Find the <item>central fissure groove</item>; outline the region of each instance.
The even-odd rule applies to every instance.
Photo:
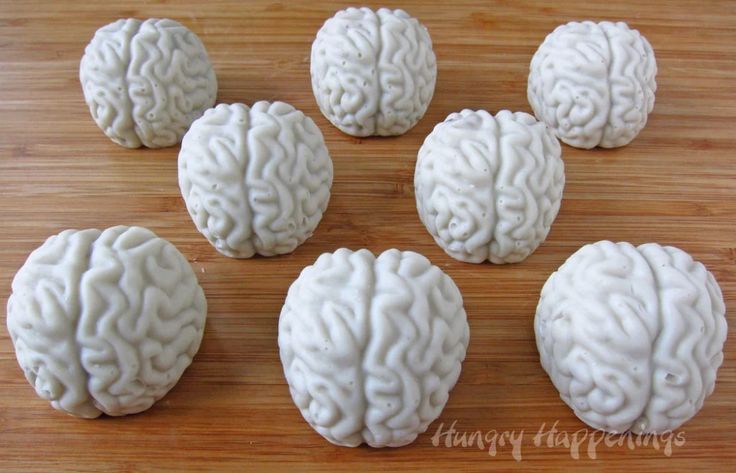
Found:
[[[654,290],[657,302],[656,312],[657,326],[657,330],[651,342],[652,349],[650,354],[649,365],[650,379],[649,400],[643,406],[641,411],[634,422],[643,430],[647,428],[646,419],[642,419],[642,415],[646,412],[654,393],[655,377],[654,354],[657,350],[663,322],[662,312],[661,287],[657,273],[652,265],[645,255],[640,251],[640,247],[635,248],[651,272],[654,285]]]
[[[371,10],[373,15],[374,15],[377,27],[377,40],[375,61],[373,65],[376,85],[376,94],[377,98],[376,109],[374,116],[374,126],[373,133],[378,133],[378,122],[381,111],[381,99],[383,92],[380,79],[380,66],[379,68],[381,54],[383,45],[382,36],[382,26],[380,17],[376,11]]]
[[[606,123],[612,123],[611,119],[613,107],[613,99],[611,83],[611,70],[613,62],[613,49],[611,45],[611,39],[604,28],[599,24],[595,24],[601,31],[606,41],[606,45],[608,49],[608,61],[606,65],[606,85],[609,100],[608,103],[607,119]],[[600,136],[599,143],[603,141],[606,133],[606,126],[604,126]]]
[[[366,322],[365,323],[366,337],[365,342],[361,348],[360,356],[361,370],[362,378],[360,382],[360,386],[362,398],[362,405],[364,406],[363,419],[363,425],[360,434],[364,442],[365,438],[362,431],[368,423],[367,415],[368,397],[366,391],[366,380],[368,376],[368,371],[366,365],[366,352],[370,344],[371,340],[372,329],[371,325],[372,313],[373,299],[375,295],[377,283],[377,257],[370,252],[372,259],[371,264],[370,279],[368,282],[368,290],[364,292],[367,295],[365,305]]]

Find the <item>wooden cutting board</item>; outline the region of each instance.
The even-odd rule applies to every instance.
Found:
[[[338,2],[29,1],[3,0],[0,4],[0,300],[4,308],[13,276],[28,254],[48,236],[63,229],[133,224],[146,226],[176,244],[190,260],[208,297],[210,310],[202,349],[175,389],[148,412],[134,416],[83,421],[56,412],[36,396],[17,365],[6,330],[0,330],[0,471],[41,471],[268,470],[311,471],[375,469],[484,471],[490,469],[715,470],[734,471],[736,460],[736,341],[728,339],[716,389],[699,415],[676,432],[678,436],[654,445],[590,443],[592,435],[562,402],[538,362],[532,323],[539,292],[548,275],[582,244],[603,239],[669,244],[681,247],[706,264],[722,285],[731,326],[736,326],[736,84],[736,3],[732,1],[427,1],[381,2],[408,10],[429,28],[438,58],[439,76],[435,97],[424,119],[404,137],[360,140],[337,132],[320,114],[308,84],[310,43],[322,22],[345,4]],[[221,256],[197,233],[185,209],[177,185],[177,148],[128,150],[111,143],[94,125],[84,104],[78,79],[78,64],[84,48],[97,28],[119,17],[172,17],[194,30],[206,44],[220,81],[219,102],[287,101],[314,118],[323,131],[334,162],[335,176],[331,204],[314,237],[290,256],[233,260]],[[575,19],[625,20],[648,37],[655,50],[659,68],[656,107],[646,128],[632,144],[621,149],[584,151],[563,146],[567,180],[562,209],[545,244],[524,263],[504,266],[462,264],[446,256],[433,242],[416,215],[412,180],[417,149],[432,127],[449,113],[466,107],[531,111],[526,99],[527,66],[537,46],[556,25]],[[471,330],[471,343],[460,379],[442,416],[414,444],[400,449],[341,448],[330,445],[305,424],[291,400],[281,369],[276,341],[278,315],[290,282],[319,255],[342,246],[380,251],[394,247],[419,251],[450,274],[463,292]],[[444,433],[453,425],[458,434],[480,432],[485,440],[446,448]],[[581,442],[577,454],[566,442]],[[509,441],[511,434],[520,447],[515,451]]]

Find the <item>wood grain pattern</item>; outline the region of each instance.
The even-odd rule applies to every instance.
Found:
[[[5,305],[13,275],[29,253],[49,235],[66,228],[105,227],[121,223],[147,226],[177,245],[191,261],[207,294],[210,309],[205,338],[198,356],[177,387],[147,413],[120,419],[78,420],[56,412],[34,394],[17,365],[6,330],[0,331],[0,470],[152,471],[157,470],[261,470],[281,468],[298,471],[356,470],[377,468],[482,471],[490,469],[573,469],[683,471],[698,469],[733,471],[736,463],[736,342],[729,340],[716,389],[699,415],[681,429],[687,443],[673,447],[669,458],[661,448],[598,445],[596,459],[589,458],[584,443],[577,461],[566,447],[534,446],[534,435],[544,423],[570,435],[583,427],[557,395],[538,362],[531,323],[539,292],[547,276],[583,243],[604,239],[673,244],[690,252],[714,273],[724,292],[730,326],[736,326],[736,135],[733,128],[736,115],[736,4],[731,1],[386,1],[381,4],[405,8],[429,27],[438,57],[439,77],[435,97],[425,118],[404,137],[383,139],[355,139],[340,133],[321,116],[310,90],[308,60],[311,42],[322,22],[345,4],[341,2],[207,1],[4,1],[0,1],[0,244],[0,304]],[[239,261],[219,256],[196,231],[181,200],[176,181],[176,150],[126,150],[111,143],[94,125],[85,106],[78,81],[78,63],[84,47],[98,27],[118,17],[175,17],[199,34],[207,46],[219,77],[219,102],[280,99],[291,103],[315,119],[324,133],[334,161],[335,179],[331,204],[315,236],[290,256]],[[449,258],[435,245],[416,217],[412,183],[416,152],[433,125],[463,107],[530,111],[525,95],[528,64],[539,42],[557,25],[573,19],[626,20],[650,39],[659,65],[657,101],[648,126],[631,145],[621,149],[585,151],[562,147],[568,177],[562,209],[547,242],[522,264],[503,266],[462,264]],[[461,378],[441,418],[411,446],[394,450],[348,449],[331,446],[307,426],[290,399],[279,362],[276,340],[278,315],[289,283],[320,254],[343,246],[381,251],[393,247],[419,251],[447,271],[463,292],[471,329],[470,347]],[[519,463],[507,442],[491,457],[487,447],[433,447],[431,438],[442,422],[446,427],[455,420],[458,431],[524,432]]]

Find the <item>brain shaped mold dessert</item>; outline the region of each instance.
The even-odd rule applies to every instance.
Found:
[[[103,230],[67,230],[51,237],[30,255],[13,280],[7,311],[7,324],[20,366],[39,396],[51,402],[54,408],[79,417],[94,418],[103,413],[114,416],[137,413],[147,409],[175,385],[198,350],[204,329],[207,306],[204,294],[188,262],[172,244],[143,228],[118,226]]]
[[[329,121],[342,131],[353,136],[400,135],[412,128],[423,116],[433,96],[437,73],[436,61],[430,37],[425,27],[404,11],[381,8],[377,12],[364,7],[343,9],[325,22],[312,45],[311,60],[311,76],[313,92],[322,112]]]
[[[656,88],[655,77],[657,69],[653,51],[647,40],[636,30],[631,29],[623,22],[614,23],[608,22],[595,23],[587,21],[569,23],[558,27],[548,35],[533,57],[528,80],[528,99],[537,117],[548,124],[563,142],[578,148],[592,148],[598,146],[609,148],[624,146],[633,140],[646,124],[648,115],[653,110]]]
[[[564,169],[559,142],[545,125],[526,113],[501,111],[495,117],[485,111],[464,110],[450,115],[429,134],[419,151],[414,179],[417,208],[421,220],[438,245],[454,258],[466,262],[478,263],[488,260],[494,263],[509,263],[521,261],[534,251],[546,237],[559,210],[564,184]]]
[[[184,138],[179,156],[179,185],[188,210],[196,226],[219,252],[230,257],[248,258],[256,254],[267,256],[289,253],[311,236],[328,205],[333,175],[332,162],[320,131],[310,118],[286,103],[260,101],[251,107],[241,104],[220,104],[195,122]]]
[[[123,19],[100,28],[86,48],[80,66],[80,78],[85,99],[95,122],[113,142],[128,148],[146,147],[157,148],[171,146],[179,143],[190,124],[206,110],[214,105],[217,92],[217,81],[204,46],[195,34],[177,22],[167,19]]]
[[[469,330],[460,292],[450,277],[418,253],[389,250],[376,257],[367,250],[352,251],[341,249],[320,256],[313,266],[307,266],[290,288],[280,317],[278,340],[283,367],[293,400],[309,424],[326,439],[337,445],[354,446],[366,443],[374,447],[401,446],[412,442],[441,413],[458,378],[468,344]]]
[[[630,244],[603,241],[582,247],[551,276],[543,287],[535,318],[536,339],[542,365],[565,401],[580,419],[595,428],[611,432],[657,433],[677,428],[700,410],[706,397],[713,391],[727,330],[724,301],[719,287],[711,273],[682,250],[652,243],[635,247]]]

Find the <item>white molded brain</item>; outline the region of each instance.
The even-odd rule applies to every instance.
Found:
[[[144,228],[118,226],[103,230],[67,230],[51,237],[31,254],[14,278],[7,309],[7,325],[21,368],[39,396],[51,402],[54,408],[79,417],[94,418],[102,413],[117,416],[142,412],[173,388],[198,350],[203,334],[207,308],[205,296],[188,262],[173,245]]]
[[[711,273],[681,249],[650,243],[635,247],[628,243],[603,241],[582,247],[551,276],[543,287],[535,318],[535,332],[542,365],[565,401],[580,419],[594,428],[618,433],[630,430],[636,433],[654,433],[675,429],[695,415],[714,388],[717,370],[723,360],[722,351],[727,331],[724,302],[720,288]]]
[[[121,19],[99,29],[85,50],[80,66],[80,79],[86,101],[95,122],[113,142],[129,148],[145,147],[156,148],[171,146],[179,143],[191,123],[215,103],[217,88],[216,77],[203,44],[195,34],[177,22],[169,19]]]
[[[584,21],[561,25],[548,35],[533,57],[528,80],[528,100],[538,118],[548,124],[563,142],[579,148],[592,148],[598,146],[609,148],[623,146],[632,141],[646,124],[648,115],[654,107],[656,85],[655,78],[657,70],[654,53],[646,38],[623,23]]]
[[[197,228],[220,253],[230,257],[248,258],[256,254],[267,256],[290,253],[312,235],[328,205],[333,176],[333,166],[321,132],[310,118],[287,103],[259,101],[251,107],[241,104],[221,104],[207,112],[194,123],[184,138],[179,156],[179,185],[188,210]]]
[[[428,135],[418,154],[414,180],[417,208],[421,220],[438,245],[454,258],[465,262],[478,263],[488,260],[494,263],[509,263],[522,261],[544,241],[559,210],[565,179],[560,144],[548,128],[529,114],[504,110],[494,116],[485,111],[466,110],[451,114]]]
[[[306,267],[290,288],[280,317],[278,340],[283,367],[293,400],[308,423],[326,439],[337,445],[356,446],[364,442],[374,447],[401,446],[412,442],[442,411],[459,376],[469,340],[469,330],[460,292],[450,277],[418,253],[389,250],[376,257],[367,250],[340,249],[320,256],[314,265]]]
[[[310,70],[313,91],[321,111],[330,122],[342,131],[353,136],[400,135],[412,128],[423,116],[433,96],[437,73],[436,60],[428,31],[420,22],[402,10],[380,9],[376,11],[365,7],[342,9],[324,23],[312,45]]]

